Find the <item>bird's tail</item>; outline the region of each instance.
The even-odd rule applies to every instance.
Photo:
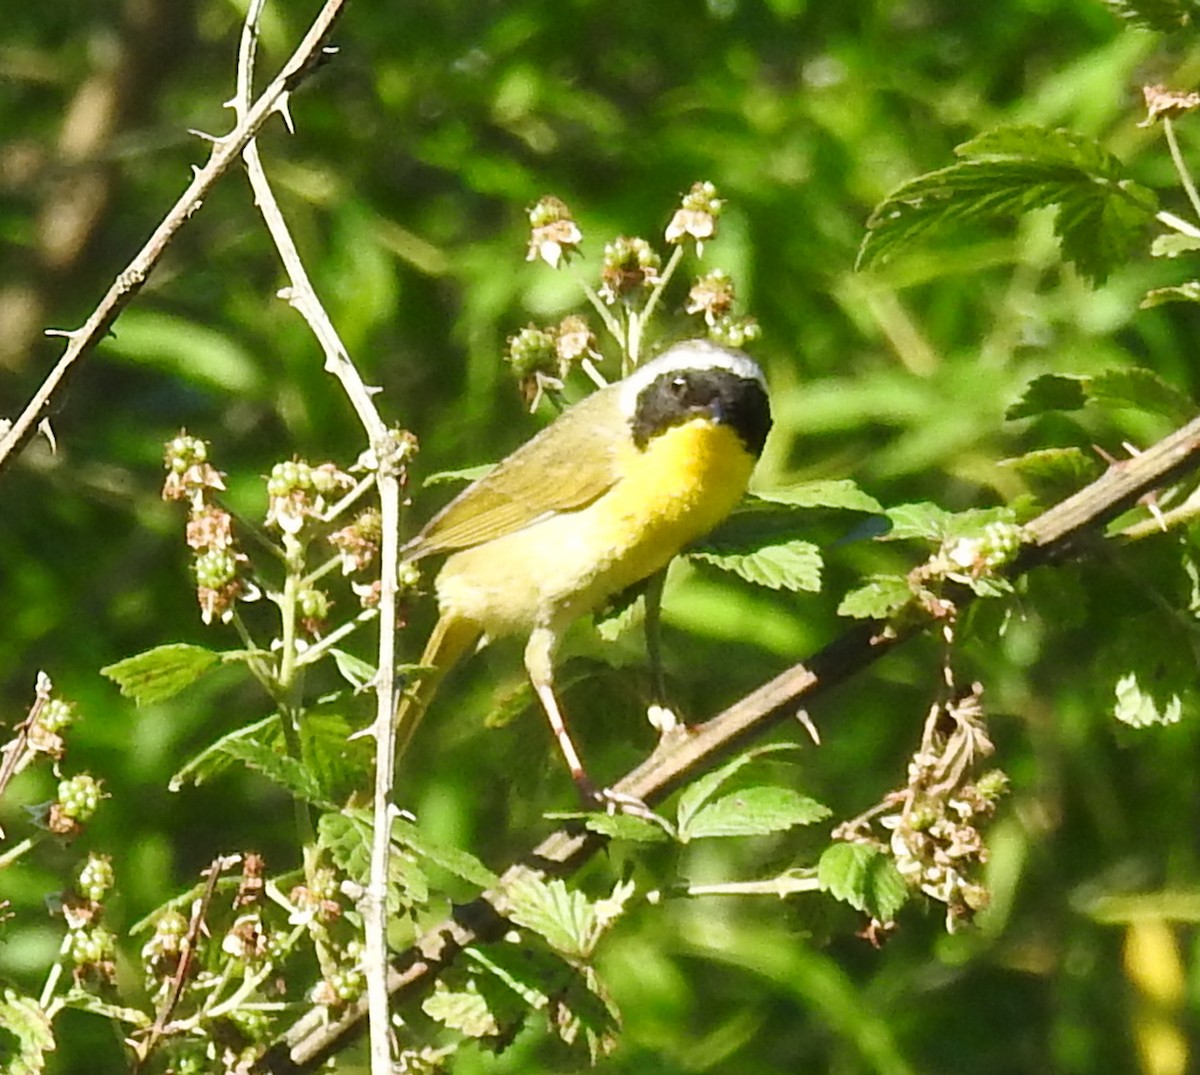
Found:
[[[479,626],[465,620],[442,615],[435,625],[420,660],[420,664],[429,669],[405,690],[398,704],[395,717],[396,737],[396,758],[401,757],[407,748],[444,675],[481,637]]]

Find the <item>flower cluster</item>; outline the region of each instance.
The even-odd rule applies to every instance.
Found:
[[[582,240],[582,234],[567,205],[561,200],[552,196],[545,196],[529,212],[531,231],[527,260],[532,261],[540,258],[552,268],[558,268],[560,264],[566,264],[572,255],[576,253]]]
[[[568,315],[558,326],[544,327],[529,325],[509,339],[505,357],[519,383],[522,395],[531,410],[535,410],[544,393],[561,391],[565,377],[573,364],[589,365],[600,358],[595,337],[585,318],[579,315]]]
[[[115,981],[115,935],[100,923],[103,912],[103,900],[116,883],[111,861],[107,856],[90,853],[81,868],[75,891],[63,894],[62,910],[70,931],[65,948],[77,982],[92,978],[107,983]]]
[[[696,182],[684,197],[681,206],[675,213],[665,232],[665,238],[668,243],[679,244],[690,238],[695,240],[697,254],[702,256],[704,242],[715,237],[718,219],[724,203],[717,195],[715,187],[710,181]]]
[[[202,616],[205,623],[226,622],[231,618],[235,601],[251,592],[243,576],[242,566],[248,559],[236,546],[229,512],[211,499],[212,493],[225,490],[223,475],[208,462],[208,444],[182,431],[165,446],[164,463],[167,473],[162,492],[164,500],[185,500],[190,508],[185,539],[194,553],[193,568]]]
[[[988,904],[989,892],[977,875],[989,857],[982,830],[1007,788],[1007,777],[997,769],[972,778],[978,761],[994,750],[987,733],[981,702],[982,688],[976,683],[968,694],[933,706],[926,720],[921,745],[909,761],[906,786],[888,794],[877,807],[835,829],[834,838],[866,843],[888,850],[901,876],[914,888],[945,905],[947,930],[953,932]],[[887,833],[886,845],[872,834],[872,822]]]

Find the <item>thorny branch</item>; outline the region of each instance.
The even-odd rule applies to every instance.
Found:
[[[391,801],[395,767],[395,726],[396,578],[398,565],[401,497],[395,445],[345,347],[311,283],[269,183],[254,140],[245,145],[244,158],[256,202],[292,284],[280,293],[306,320],[325,353],[325,369],[338,378],[365,428],[377,469],[381,526],[378,659],[375,683],[377,708],[373,731],[375,742],[374,832],[369,882],[362,903],[365,936],[363,966],[368,998],[372,1072],[383,1075],[391,1071],[391,1046],[387,981],[386,904],[392,813]],[[258,23],[265,0],[252,0],[246,15],[239,52],[236,95],[233,102],[241,126],[250,113]]]
[[[289,60],[231,133],[215,140],[208,162],[196,171],[193,180],[127,267],[118,276],[80,329],[52,333],[65,336],[68,342],[64,353],[18,417],[0,439],[0,473],[9,464],[48,414],[51,404],[80,359],[104,337],[126,305],[136,295],[176,234],[200,207],[211,188],[235,162],[271,114],[285,107],[287,98],[320,59],[324,45],[348,0],[328,0]]]
[[[706,722],[665,738],[651,756],[613,787],[653,805],[689,779],[712,767],[731,751],[810,707],[830,690],[854,677],[922,630],[918,624],[898,629],[881,622],[866,622],[856,626],[804,662],[796,664]],[[1200,419],[1196,419],[1133,458],[1115,464],[1099,479],[1025,525],[1028,541],[1007,574],[1014,578],[1038,566],[1078,554],[1086,539],[1097,537],[1100,528],[1151,491],[1200,467]],[[395,1000],[404,1000],[426,991],[466,946],[497,939],[506,928],[507,894],[514,882],[531,870],[545,876],[564,876],[580,868],[606,841],[577,825],[561,827],[505,872],[495,889],[460,907],[393,961],[388,984]],[[253,1070],[263,1075],[292,1075],[313,1070],[361,1033],[365,1006],[356,1003],[332,1021],[324,1008],[302,1017],[262,1058]],[[958,599],[962,605],[972,598],[965,589]]]

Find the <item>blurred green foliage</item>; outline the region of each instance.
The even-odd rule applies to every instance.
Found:
[[[756,480],[766,490],[805,479],[852,477],[883,505],[928,500],[952,511],[1016,501],[1028,488],[1004,459],[1035,448],[1144,445],[1172,428],[1162,412],[1104,405],[1006,418],[1034,378],[1147,368],[1186,400],[1197,393],[1194,304],[1137,309],[1145,291],[1188,281],[1188,259],[1134,257],[1094,290],[1063,262],[1047,212],[979,229],[861,275],[854,265],[870,211],[901,183],[953,163],[953,147],[1002,123],[1058,125],[1099,141],[1174,212],[1186,211],[1159,129],[1140,126],[1142,82],[1190,88],[1200,74],[1196,40],[1127,28],[1098,0],[971,5],[942,0],[716,0],[635,5],[548,1],[357,3],[336,31],[338,51],[292,101],[295,135],[273,121],[259,145],[316,287],[385,414],[419,434],[423,474],[497,459],[536,430],[501,362],[505,339],[529,321],[555,322],[578,302],[565,278],[524,261],[527,208],[548,192],[572,205],[584,231],[584,273],[615,234],[660,235],[678,196],[699,178],[713,181],[729,205],[703,263],[729,269],[764,333],[754,352],[768,370],[777,422]],[[636,1072],[1184,1072],[1200,1009],[1195,929],[1200,801],[1194,697],[1178,723],[1134,734],[1111,717],[1117,679],[1141,653],[1196,678],[1194,536],[1187,527],[1082,563],[1037,571],[1005,615],[980,607],[953,655],[960,682],[982,681],[1000,763],[1014,783],[991,836],[992,906],[973,931],[946,936],[939,913],[910,908],[880,951],[854,936],[860,917],[813,897],[672,899],[624,918],[598,953],[603,977],[625,1023],[604,1070]],[[159,500],[161,445],[182,427],[210,441],[235,510],[261,516],[265,476],[279,459],[354,461],[362,435],[304,323],[274,293],[285,282],[241,175],[229,174],[73,384],[54,417],[57,452],[37,442],[2,479],[0,724],[21,720],[40,668],[80,707],[68,765],[102,777],[109,799],[73,846],[47,845],[0,876],[12,921],[0,924],[0,974],[35,995],[62,933],[41,904],[91,847],[113,854],[119,894],[108,916],[120,931],[190,884],[215,854],[253,848],[276,870],[298,865],[291,805],[275,786],[237,767],[173,794],[167,781],[199,748],[270,711],[261,691],[224,672],[170,702],[135,710],[97,669],[165,641],[233,648],[237,638],[199,623],[177,511]],[[242,5],[218,0],[77,0],[13,8],[0,49],[7,140],[0,148],[0,413],[15,414],[59,351],[40,329],[77,325],[176,197],[205,148],[187,129],[226,130]],[[456,672],[403,765],[401,799],[428,833],[503,867],[571,796],[538,714],[525,706],[504,730],[483,726],[518,681],[516,652],[500,649]],[[677,569],[667,592],[665,650],[672,697],[689,718],[705,717],[839,633],[838,600],[871,573],[905,571],[924,556],[919,546],[857,539],[848,515],[812,519],[826,562],[821,595],[758,590],[701,565]],[[805,745],[783,778],[849,817],[899,783],[940,679],[941,645],[932,639],[914,642],[814,712],[824,743]],[[566,693],[592,771],[611,779],[650,750],[640,646],[623,640],[622,661]],[[767,875],[798,854],[791,836],[688,844],[682,872],[697,883]],[[123,1071],[120,1047],[98,1017],[65,1016],[51,1071]],[[456,1072],[576,1071],[580,1056],[530,1030],[499,1057],[466,1049]],[[282,62],[317,5],[269,5],[260,70]],[[653,888],[660,851],[640,847],[595,864],[583,882],[600,892],[625,865]],[[0,826],[54,793],[46,774],[29,774],[0,803]],[[418,653],[429,610],[418,605],[404,647]],[[426,519],[441,496],[415,488],[411,516]],[[1178,121],[1186,159],[1196,160],[1194,121]]]

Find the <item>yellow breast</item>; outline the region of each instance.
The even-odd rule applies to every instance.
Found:
[[[527,631],[537,624],[565,623],[589,611],[612,595],[660,570],[685,545],[707,533],[730,512],[743,495],[755,462],[735,433],[706,419],[695,419],[664,431],[639,452],[631,442],[623,448],[618,470],[622,477],[602,496],[583,510],[558,514],[497,539],[450,556],[437,580],[440,611],[476,622],[489,637]]]

